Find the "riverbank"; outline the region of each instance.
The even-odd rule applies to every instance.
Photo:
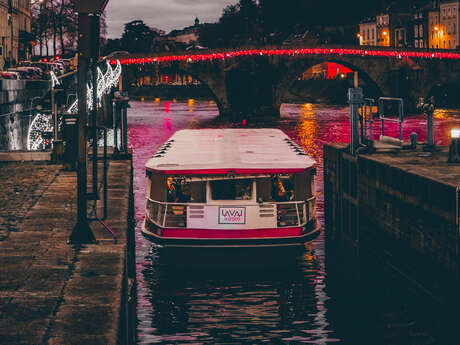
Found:
[[[119,241],[115,244],[112,236],[99,224],[90,224],[99,244],[74,248],[66,244],[76,220],[76,173],[71,171],[64,171],[61,165],[51,165],[46,162],[0,162],[0,178],[2,185],[0,192],[0,222],[2,229],[0,233],[0,313],[3,317],[0,322],[0,338],[2,344],[112,344],[127,343],[133,339],[133,317],[129,315],[133,309],[130,291],[134,281],[134,270],[132,264],[134,260],[132,190],[132,160],[109,161],[107,190],[108,216],[106,222],[117,235]]]

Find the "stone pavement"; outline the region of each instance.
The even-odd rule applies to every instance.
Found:
[[[100,243],[75,249],[66,243],[76,221],[76,176],[74,172],[63,171],[60,166],[37,163],[0,163],[0,180],[2,184],[0,191],[0,321],[0,344],[48,344],[52,345],[91,344],[123,344],[128,342],[127,335],[128,287],[131,281],[128,275],[128,260],[134,248],[128,248],[128,239],[130,226],[132,189],[131,182],[131,161],[110,161],[108,179],[108,216],[106,223],[118,234],[118,243],[114,243],[111,235],[98,224],[92,223],[93,232]]]

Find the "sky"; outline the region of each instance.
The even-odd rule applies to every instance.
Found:
[[[124,24],[137,19],[143,20],[147,25],[169,32],[174,29],[181,29],[185,27],[193,25],[196,17],[198,17],[201,23],[208,22],[215,22],[220,18],[223,8],[228,5],[237,3],[239,0],[110,0],[106,9],[106,20],[107,24],[108,38],[120,38],[124,28]]]

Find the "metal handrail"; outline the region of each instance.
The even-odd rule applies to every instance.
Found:
[[[171,205],[187,206],[202,205],[207,206],[205,205],[214,206],[216,205],[205,203],[190,203],[192,202],[187,203],[171,202],[166,202],[154,200],[149,197],[145,197],[148,201],[168,206]],[[311,201],[315,200],[317,196],[314,196],[310,198],[305,200],[299,201],[292,201],[280,202],[272,201],[260,203],[248,204],[240,205],[243,206],[253,206],[263,204],[295,204],[293,203],[302,204]]]
[[[380,119],[382,122],[382,136],[384,136],[385,122],[386,121],[399,123],[399,139],[402,140],[402,124],[404,121],[404,102],[402,98],[382,97],[381,96],[378,100],[379,115]],[[394,119],[386,117],[385,118],[384,103],[386,101],[391,101],[398,102],[398,119]]]
[[[310,215],[310,207],[307,211],[307,205],[309,206],[311,202],[316,200],[316,196],[312,196],[304,201],[273,202],[264,203],[250,204],[238,205],[241,206],[251,206],[251,207],[264,205],[295,205],[295,209],[296,213],[297,223],[295,226],[302,226],[309,222],[311,218]],[[169,208],[175,206],[185,207],[190,206],[219,206],[217,205],[212,205],[204,203],[184,203],[166,202],[158,201],[154,200],[149,197],[145,197],[147,201],[164,207],[164,210],[159,209],[157,213],[158,215],[161,213],[160,219],[155,220],[151,218],[148,212],[147,212],[146,216],[151,222],[160,227],[165,227],[167,219],[167,213]],[[299,205],[306,206],[302,210],[303,215],[301,220],[300,218]],[[276,211],[278,214],[278,207]]]

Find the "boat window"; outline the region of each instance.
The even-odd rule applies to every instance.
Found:
[[[149,197],[153,200],[162,202],[166,201],[166,191],[164,187],[166,184],[166,177],[163,175],[156,174],[152,174],[149,179],[150,181],[150,193]]]
[[[307,172],[294,174],[295,175],[282,175],[276,176],[272,179],[273,183],[273,190],[272,195],[274,200],[279,202],[288,201],[303,201],[311,197],[313,194],[314,179],[310,171]]]
[[[205,203],[206,201],[206,182],[202,181],[195,181],[190,183],[190,201],[188,202]]]
[[[212,197],[213,200],[252,200],[252,188],[253,180],[249,179],[238,179],[236,180],[219,180],[211,181],[211,185]]]
[[[277,175],[272,178],[272,196],[275,201],[280,202],[284,202],[288,201],[295,200],[294,185],[294,179],[292,175],[283,176]]]
[[[299,201],[305,200],[311,197],[312,196],[312,192],[311,188],[313,177],[310,172],[305,172],[303,173],[299,173],[294,175],[295,196],[294,200]]]
[[[258,178],[256,181],[257,199],[260,203],[261,202],[273,201],[272,192],[272,182],[271,178],[267,177],[268,178]]]
[[[166,183],[166,187],[167,201],[174,203],[192,203],[194,202],[199,203],[206,202],[206,183],[203,181],[190,181],[183,177],[168,177]]]

